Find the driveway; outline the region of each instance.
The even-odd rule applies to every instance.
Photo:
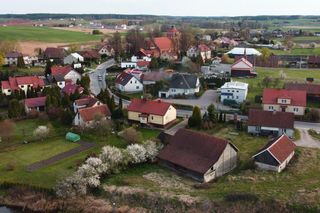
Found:
[[[298,129],[300,132],[300,136],[301,136],[300,140],[299,140],[294,143],[298,146],[310,148],[320,148],[320,142],[319,140],[315,140],[312,136],[309,135],[308,130],[309,129]]]
[[[106,76],[106,72],[108,68],[112,67],[115,63],[114,59],[111,59],[101,64],[94,70],[89,72],[90,82],[90,90],[94,95],[98,95],[102,89],[103,91],[107,86],[105,80]],[[101,76],[100,79],[99,81],[99,76]]]
[[[196,99],[162,99],[162,101],[167,102],[174,104],[180,104],[184,105],[197,106],[201,108],[201,110],[206,110],[209,105],[214,104],[217,110],[229,110],[232,108],[222,105],[222,104],[218,102],[219,96],[219,95],[216,90],[208,90],[204,92],[204,93],[200,98]]]
[[[165,131],[165,133],[172,135],[176,135],[175,134],[178,130],[186,127],[188,123],[188,119],[185,119],[179,123],[171,128]]]

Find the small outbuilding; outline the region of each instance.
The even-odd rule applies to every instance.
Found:
[[[81,137],[80,139],[80,135],[74,133],[68,132],[66,135],[66,140],[73,142],[75,142],[80,141]]]
[[[262,149],[255,155],[252,157],[255,161],[255,165],[260,169],[264,170],[268,170],[280,172],[286,167],[294,155],[296,146],[290,139],[287,135],[283,134],[283,135],[273,140],[272,140]]]

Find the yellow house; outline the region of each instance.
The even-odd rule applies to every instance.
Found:
[[[133,99],[127,109],[128,111],[128,120],[138,122],[142,124],[151,124],[155,126],[164,127],[175,120],[176,120],[176,109],[169,103],[163,102],[159,99],[155,100],[139,99]]]

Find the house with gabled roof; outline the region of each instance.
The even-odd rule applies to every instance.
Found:
[[[263,92],[263,96],[262,100],[263,110],[270,111],[274,111],[291,112],[295,114],[296,115],[304,115],[306,109],[307,103],[307,95],[306,91],[296,90],[276,89],[266,88]]]
[[[170,137],[168,145],[162,149],[157,157],[159,163],[186,176],[202,182],[208,182],[229,172],[237,166],[238,150],[236,146],[224,139],[219,138],[203,133],[185,129],[180,129],[174,136]]]
[[[73,65],[71,64],[76,64],[84,62],[84,58],[80,55],[77,53],[72,53],[70,54],[64,58],[64,62],[65,66],[66,64]]]
[[[256,154],[252,157],[254,160],[256,166],[260,169],[265,170],[269,170],[273,171],[280,172],[286,167],[294,155],[296,146],[285,133],[282,135],[272,140],[263,148]]]
[[[115,55],[115,51],[113,47],[111,45],[107,44],[99,48],[99,51],[98,51],[101,56],[105,55],[109,57],[111,57]]]
[[[200,90],[200,83],[199,79],[196,75],[186,74],[177,73],[173,74],[170,80],[169,87],[169,89],[164,91],[159,91],[159,96],[160,98],[164,98],[173,97],[179,95],[184,95],[189,96],[199,92]]]
[[[258,73],[254,72],[254,68],[252,64],[245,58],[242,58],[237,61],[231,66],[231,76],[234,77],[255,77],[258,75],[256,74]]]
[[[96,98],[92,96],[86,96],[82,97],[74,101],[73,106],[74,112],[76,113],[81,109],[91,107],[102,105],[102,103]]]
[[[43,54],[39,59],[42,60],[46,61],[49,60],[57,64],[62,64],[65,56],[65,50],[63,48],[59,48],[49,47],[47,48],[46,48]]]
[[[250,109],[249,111],[248,124],[247,122],[248,129],[248,133],[256,135],[271,135],[277,137],[283,135],[281,134],[285,134],[291,138],[294,136],[294,114],[290,112],[265,111],[264,110],[254,109]]]
[[[94,106],[81,109],[80,108],[74,119],[73,124],[77,126],[79,126],[88,127],[92,125],[97,118],[98,118],[102,120],[110,119],[111,117],[111,113],[107,105],[103,104],[102,105]]]
[[[17,65],[18,61],[18,60],[19,57],[23,57],[23,54],[19,52],[15,51],[12,51],[5,54],[5,63],[3,64],[8,65]]]
[[[115,84],[116,89],[117,89],[122,92],[126,92],[131,93],[139,92],[143,91],[143,85],[137,77],[128,71],[124,71],[121,73],[116,77]]]
[[[211,59],[211,50],[208,46],[204,44],[201,44],[197,46],[191,46],[187,51],[187,56],[190,57],[196,57],[200,54],[203,60],[203,61]]]
[[[9,77],[8,81],[2,81],[1,84],[2,93],[8,96],[12,94],[13,91],[18,91],[23,90],[27,95],[28,88],[34,88],[34,89],[38,88],[43,89],[45,85],[44,79],[41,78],[37,76],[22,76],[20,77]]]
[[[164,127],[176,120],[176,109],[169,103],[163,102],[159,99],[157,100],[137,99],[133,99],[127,108],[128,114],[128,120],[133,122],[137,122],[141,124],[158,126],[160,127]]]
[[[63,89],[68,81],[73,83],[74,85],[79,80],[81,80],[81,74],[76,71],[69,65],[67,66],[53,66],[51,69],[51,75],[54,80],[61,89]]]
[[[46,102],[46,98],[45,96],[43,97],[28,98],[23,100],[23,104],[25,108],[25,112],[28,113],[32,111],[44,111],[45,109]]]

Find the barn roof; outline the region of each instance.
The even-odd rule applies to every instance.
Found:
[[[217,138],[207,134],[185,129],[180,129],[175,135],[171,137],[170,142],[165,148],[161,150],[158,156],[159,160],[164,160],[187,169],[198,173],[203,174],[209,170],[219,159],[228,144],[229,144],[237,151],[239,150],[233,145],[224,139]]]

